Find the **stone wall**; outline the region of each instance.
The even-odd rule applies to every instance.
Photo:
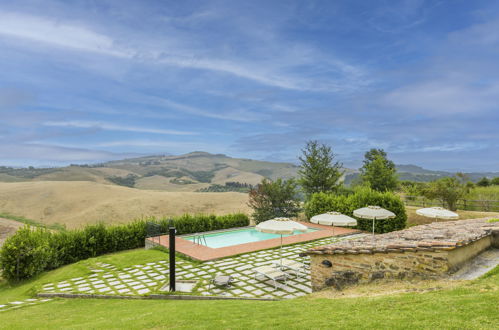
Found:
[[[326,287],[331,286],[339,290],[346,286],[355,284],[371,282],[375,280],[386,279],[435,278],[448,271],[449,269],[448,253],[443,251],[421,253],[417,252],[361,254],[354,255],[350,254],[340,255],[311,255],[312,290],[316,291]],[[326,259],[332,266],[328,267],[323,263]]]
[[[490,224],[486,219],[477,219],[455,222],[439,223],[414,227],[401,231],[376,236],[374,240],[370,237],[363,238],[311,249],[306,252],[311,258],[312,289],[316,291],[326,287],[333,287],[340,290],[346,286],[363,283],[367,283],[377,280],[400,279],[429,279],[442,277],[449,273],[457,270],[462,264],[486,249],[492,247],[499,247],[499,223]]]

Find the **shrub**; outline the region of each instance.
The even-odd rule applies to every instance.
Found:
[[[137,175],[129,174],[128,175],[124,177],[116,176],[107,177],[108,180],[115,184],[128,187],[134,187],[136,182],[136,180],[138,177]]]
[[[30,278],[46,270],[54,269],[66,264],[108,253],[143,247],[146,236],[146,222],[150,221],[159,224],[163,233],[167,232],[169,221],[165,219],[159,220],[149,218],[122,225],[106,226],[104,224],[90,225],[80,230],[74,230],[58,232],[51,232],[45,229],[34,230],[27,226],[20,229],[17,233],[6,240],[0,252],[0,266],[3,271],[3,276],[10,281]],[[245,226],[249,225],[249,217],[244,214],[231,214],[223,216],[205,215],[185,215],[172,219],[179,235],[183,234]]]
[[[158,221],[153,218],[149,218],[149,221],[160,223],[162,233],[167,233],[170,221],[171,220],[177,231],[178,235],[223,229],[247,226],[249,225],[249,218],[247,215],[240,213],[232,214],[220,216],[210,215],[191,215],[187,214],[182,216],[169,219],[164,218]]]
[[[340,212],[347,215],[352,216],[355,209],[371,205],[376,205],[391,211],[397,215],[394,219],[380,220],[375,220],[375,233],[383,233],[402,229],[406,227],[407,217],[404,205],[398,196],[390,192],[378,192],[368,188],[357,189],[354,193],[347,196],[324,193],[313,194],[310,199],[305,205],[305,214],[308,219],[315,215],[327,212],[334,211]],[[368,231],[372,230],[372,220],[366,219],[357,219],[358,224],[355,228]]]
[[[38,274],[45,270],[49,262],[50,256],[50,251],[48,243],[49,232],[44,229],[33,229],[28,225],[16,231],[17,233],[6,240],[0,252],[0,265],[3,271],[2,276],[7,279],[11,280],[15,279],[20,280],[29,278]]]

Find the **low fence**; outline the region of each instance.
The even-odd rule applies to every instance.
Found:
[[[457,202],[457,209],[460,210],[478,211],[493,212],[499,212],[499,200],[474,200],[462,199]],[[430,200],[424,197],[420,196],[404,196],[403,198],[405,205],[409,206],[428,207],[437,206],[446,207],[445,203],[439,200]]]

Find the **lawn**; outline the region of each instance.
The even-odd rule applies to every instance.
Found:
[[[41,304],[21,308],[0,313],[0,328],[158,328],[327,328],[336,327],[343,328],[495,328],[499,321],[499,267],[483,278],[469,282],[465,282],[458,287],[423,293],[407,293],[374,297],[327,299],[314,294],[301,298],[279,301],[184,301],[162,300],[114,300],[92,299],[57,299]],[[109,255],[87,260],[55,270],[27,283],[12,287],[4,283],[0,287],[0,300],[19,299],[30,296],[41,285],[70,277],[88,274],[88,266],[101,262],[108,262],[123,267],[134,264],[165,259],[165,253],[157,251],[136,250]]]
[[[152,301],[60,299],[44,304],[16,310],[0,314],[1,325],[10,328],[46,327],[59,328],[221,328],[329,328],[333,327],[362,328],[494,328],[499,321],[499,315],[497,283],[498,275],[491,277],[457,289],[419,294],[406,294],[369,298],[321,299],[311,297],[275,302],[229,301]]]
[[[138,250],[125,251],[80,261],[76,263],[64,266],[52,271],[44,273],[36,278],[24,282],[20,284],[12,285],[2,280],[0,283],[0,304],[15,300],[20,300],[32,297],[36,292],[40,290],[43,284],[47,283],[56,282],[74,277],[85,276],[92,274],[89,267],[95,267],[98,262],[108,263],[110,262],[119,267],[125,267],[136,264],[168,259],[168,255],[163,252],[155,250],[151,250],[137,249]]]

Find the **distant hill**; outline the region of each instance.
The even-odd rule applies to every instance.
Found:
[[[247,159],[232,158],[222,154],[212,154],[204,152],[193,152],[184,155],[174,156],[159,155],[119,160],[93,165],[75,165],[59,168],[19,168],[0,167],[0,182],[37,181],[87,181],[101,183],[113,184],[142,189],[185,192],[202,190],[209,191],[210,186],[227,186],[228,191],[236,183],[251,185],[256,185],[265,177],[272,179],[281,178],[287,179],[296,176],[298,167],[294,164],[262,161]]]
[[[455,175],[455,172],[440,171],[428,170],[416,165],[408,164],[410,165],[396,165],[397,172],[400,180],[407,180],[421,182],[428,182],[445,177],[451,177]],[[476,182],[485,177],[491,178],[499,176],[499,172],[471,172],[467,173],[464,173],[471,181]],[[346,184],[350,184],[359,174],[357,170],[356,172],[350,174],[346,176],[345,181]]]
[[[242,191],[241,185],[253,186],[259,183],[264,177],[272,179],[281,178],[286,179],[297,176],[298,166],[290,163],[261,161],[255,160],[229,157],[223,154],[212,154],[205,152],[197,151],[190,153],[176,156],[168,155],[157,155],[119,160],[93,165],[75,165],[58,168],[14,168],[0,166],[0,182],[47,181],[86,181],[107,184],[112,184],[140,189],[179,192],[210,191]],[[431,181],[442,177],[455,175],[450,172],[429,170],[415,165],[397,165],[397,169],[400,179],[416,181]],[[345,184],[350,184],[354,178],[358,176],[358,169],[345,169]],[[466,173],[472,181],[477,181],[484,176],[489,177],[499,176],[499,173]]]

